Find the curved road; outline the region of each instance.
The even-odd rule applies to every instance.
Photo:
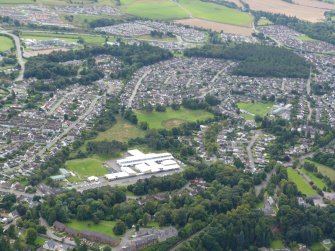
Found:
[[[17,51],[17,59],[19,64],[21,68],[19,75],[16,79],[16,81],[22,81],[23,79],[25,69],[22,52],[21,49],[21,45],[19,37],[4,30],[0,30],[0,34],[8,35],[8,36],[12,37],[15,43],[15,44]]]

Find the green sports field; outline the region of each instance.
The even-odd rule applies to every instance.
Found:
[[[5,36],[0,36],[0,51],[2,52],[10,50],[13,46],[14,47],[13,41],[9,38]]]
[[[253,103],[249,102],[240,102],[238,103],[237,104],[238,108],[246,111],[250,113],[249,115],[258,115],[262,117],[263,117],[272,111],[273,103],[269,102],[257,102]]]
[[[90,176],[102,176],[108,173],[105,167],[103,167],[103,161],[97,158],[85,158],[83,159],[78,159],[70,160],[66,162],[66,166],[69,171],[73,171],[78,177],[80,179],[84,179]]]
[[[71,220],[71,222],[66,224],[67,227],[74,229],[78,231],[86,230],[94,232],[96,232],[108,235],[114,237],[119,237],[115,235],[112,230],[116,223],[115,221],[100,221],[100,223],[99,224],[95,224],[91,221],[85,221]]]
[[[291,168],[287,168],[288,175],[288,179],[296,184],[299,191],[304,194],[308,196],[311,195],[315,195],[317,194],[315,190],[312,189],[312,188],[304,178],[294,170]]]
[[[166,112],[155,112],[157,111],[152,112],[138,111],[135,112],[139,122],[145,121],[149,123],[149,128],[156,129],[165,128],[169,129],[180,126],[182,124],[188,122],[194,122],[203,120],[214,117],[212,116],[214,115],[204,110],[191,110],[183,108],[180,108],[180,110],[172,110],[171,108],[167,108]]]

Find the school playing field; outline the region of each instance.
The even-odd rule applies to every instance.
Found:
[[[91,221],[85,221],[71,220],[71,222],[66,224],[67,227],[74,229],[78,231],[86,230],[100,233],[114,237],[118,237],[113,232],[113,230],[112,230],[116,223],[115,221],[100,221],[99,224],[95,224]]]
[[[138,111],[135,112],[139,122],[146,122],[149,124],[149,128],[156,129],[165,128],[169,129],[180,126],[182,124],[188,122],[192,122],[201,121],[212,117],[214,115],[204,110],[192,110],[181,108],[178,110],[172,110],[171,108],[167,108],[166,112],[155,112],[157,111],[152,112]]]
[[[250,116],[254,116],[257,115],[263,117],[270,113],[272,109],[273,105],[273,103],[269,102],[254,102],[256,103],[248,102],[240,102],[236,104],[238,108],[245,111],[249,113],[249,117],[247,118],[250,118]]]
[[[0,36],[0,52],[7,51],[11,49],[13,47],[14,47],[13,41],[9,38],[5,36]]]

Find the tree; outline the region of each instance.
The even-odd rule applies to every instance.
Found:
[[[103,251],[112,251],[112,250],[109,246],[105,246],[103,249]]]
[[[150,218],[150,215],[147,213],[146,212],[143,216],[143,225],[146,227],[149,222]]]
[[[113,233],[116,235],[123,235],[126,231],[126,226],[124,222],[122,221],[118,221],[113,228]]]
[[[17,237],[15,225],[10,225],[10,226],[7,231],[7,235],[12,239],[16,239]]]
[[[31,228],[29,228],[28,230],[27,228],[26,235],[26,243],[32,245],[34,244],[37,238],[37,231],[35,229]]]

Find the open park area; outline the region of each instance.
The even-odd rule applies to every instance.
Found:
[[[8,51],[9,50],[14,47],[13,41],[8,37],[4,36],[0,36],[0,52]]]
[[[297,186],[298,190],[303,194],[308,195],[306,196],[315,195],[318,193],[316,191],[312,189],[312,188],[308,183],[298,172],[291,168],[287,168],[288,177],[289,181],[294,182]]]
[[[193,122],[205,120],[213,117],[214,115],[204,110],[190,110],[182,107],[178,110],[174,110],[168,107],[165,112],[155,112],[157,111],[152,112],[140,111],[140,110],[135,112],[139,122],[148,122],[149,128],[156,129],[164,128],[169,129],[176,127],[178,127],[182,124],[188,122]]]

